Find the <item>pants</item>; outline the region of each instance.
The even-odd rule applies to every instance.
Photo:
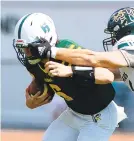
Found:
[[[110,137],[118,125],[119,122],[126,118],[126,115],[123,108],[118,106],[112,101],[107,107],[100,112],[96,114],[93,116],[89,115],[85,115],[78,113],[74,111],[69,108],[65,111],[54,121],[51,124],[48,128],[43,138],[43,141],[108,141]]]

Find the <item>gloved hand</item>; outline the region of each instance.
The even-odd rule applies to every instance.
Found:
[[[44,59],[49,57],[50,59],[51,57],[51,47],[52,47],[49,42],[45,39],[43,38],[44,39],[40,39],[43,41],[44,45],[45,46],[41,49],[40,53],[41,59]]]
[[[38,42],[29,43],[28,46],[29,49],[30,47],[30,50],[33,56],[37,56],[36,55],[41,58],[43,58],[43,59],[47,57],[47,53],[50,51],[51,53],[51,46],[49,42],[45,39],[44,38],[40,38],[40,41]],[[38,53],[39,53],[38,55],[35,49],[38,49]],[[42,47],[40,50],[39,47]]]
[[[34,96],[29,93],[29,89],[27,87],[25,95],[26,99],[26,104],[28,108],[33,109],[41,106],[47,104],[51,102],[53,98],[53,96],[52,96],[48,93],[42,94],[42,96],[40,91],[37,92]]]
[[[29,63],[32,64],[36,64],[42,60],[43,59],[47,58],[51,56],[51,46],[47,40],[46,39],[42,39],[41,37],[40,42],[36,42],[30,43],[28,44],[28,48],[29,48],[32,55],[32,56],[27,57]],[[40,50],[39,48],[40,46]]]

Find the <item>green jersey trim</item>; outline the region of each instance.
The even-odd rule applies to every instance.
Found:
[[[121,48],[129,46],[129,44],[127,43],[123,43],[119,45],[118,44],[118,49],[122,49]]]

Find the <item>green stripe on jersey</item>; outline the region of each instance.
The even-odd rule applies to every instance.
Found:
[[[83,48],[75,42],[71,40],[65,39],[61,40],[59,40],[56,45],[57,48],[68,48],[77,49],[80,48],[78,49]]]
[[[31,14],[28,14],[28,15],[24,17],[19,26],[18,33],[18,39],[21,39],[21,31],[23,24],[25,21]]]

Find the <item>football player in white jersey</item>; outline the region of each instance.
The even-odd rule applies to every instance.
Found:
[[[105,33],[112,35],[110,36],[112,37],[103,40],[103,44],[104,48],[105,51],[108,51],[110,46],[112,46],[113,50],[114,51],[105,52],[97,52],[86,49],[76,49],[78,50],[72,49],[63,49],[51,48],[51,57],[61,60],[63,60],[72,64],[84,66],[97,67],[102,67],[106,68],[117,69],[119,68],[122,80],[126,83],[131,90],[134,91],[134,8],[132,7],[126,7],[118,10],[112,14],[108,22],[107,28],[105,29]],[[63,72],[58,65],[53,63],[53,67],[51,62],[46,65],[51,69],[52,74],[55,75],[60,76],[62,73],[62,77],[67,75],[66,72]],[[58,74],[54,73],[55,67],[58,71]],[[98,70],[101,71],[101,68]]]
[[[122,79],[128,86],[133,92],[134,90],[134,35],[128,35],[119,40],[119,42],[117,42],[117,44],[113,47],[115,47],[120,50],[120,51],[124,57],[127,63],[127,66],[125,67],[119,68],[120,74]]]

